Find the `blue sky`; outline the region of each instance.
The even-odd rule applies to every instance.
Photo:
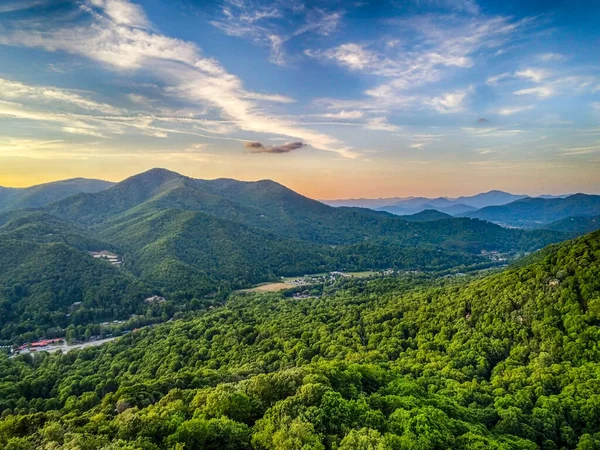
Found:
[[[317,198],[411,195],[461,195],[497,188],[524,193],[600,192],[600,6],[594,1],[486,1],[464,0],[356,1],[302,1],[88,0],[6,0],[0,4],[0,185],[23,185],[80,175],[117,180],[157,165],[202,178],[274,179]]]

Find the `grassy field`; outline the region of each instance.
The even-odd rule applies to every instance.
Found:
[[[239,290],[239,292],[275,292],[283,290],[292,288],[293,286],[284,283],[278,282],[268,283],[258,285],[252,288]]]
[[[262,283],[252,288],[243,289],[236,292],[275,292],[296,287],[288,283],[305,277],[301,276],[296,276],[294,277],[283,277],[280,282]],[[378,272],[372,271],[363,271],[359,272],[344,272],[346,275],[357,278],[365,278],[378,275]],[[320,273],[316,274],[307,274],[308,277],[324,277],[329,275],[329,273]]]

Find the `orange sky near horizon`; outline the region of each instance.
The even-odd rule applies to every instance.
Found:
[[[582,167],[563,164],[557,166],[547,163],[536,166],[532,164],[522,164],[500,170],[496,167],[478,167],[471,164],[446,162],[434,163],[405,162],[400,164],[395,161],[371,162],[332,158],[328,164],[304,160],[301,164],[274,162],[272,154],[249,158],[239,157],[214,161],[165,161],[148,157],[122,161],[106,159],[76,160],[28,159],[26,163],[20,159],[0,160],[0,187],[25,187],[63,179],[79,177],[103,179],[118,182],[128,177],[155,167],[163,167],[194,178],[232,178],[248,181],[271,179],[309,197],[319,199],[399,197],[414,196],[436,197],[441,196],[456,197],[497,189],[515,193],[532,195],[573,193],[577,192],[600,193],[600,178],[595,166]]]

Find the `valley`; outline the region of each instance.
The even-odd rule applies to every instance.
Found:
[[[123,448],[245,448],[278,449],[274,436],[295,436],[292,426],[304,430],[299,442],[315,443],[316,448],[353,448],[362,435],[381,449],[430,448],[575,448],[576,443],[596,441],[595,406],[589,406],[597,370],[599,231],[576,238],[596,223],[592,219],[570,220],[552,230],[501,227],[490,222],[428,211],[407,217],[355,207],[331,207],[302,196],[274,182],[200,181],[156,168],[95,192],[81,192],[34,209],[8,211],[0,215],[0,274],[1,340],[6,352],[0,353],[0,444],[54,448],[79,442],[99,449],[118,441]],[[29,422],[26,434],[19,421]],[[8,356],[15,345],[22,351]]]

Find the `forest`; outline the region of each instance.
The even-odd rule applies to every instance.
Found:
[[[376,280],[348,280],[326,288],[321,296],[298,300],[284,294],[235,294],[225,304],[202,311],[186,313],[172,322],[140,330],[101,347],[50,355],[44,353],[0,359],[0,447],[8,449],[290,449],[600,449],[600,231],[534,253],[519,266],[489,276],[433,279],[425,275],[392,277]]]

